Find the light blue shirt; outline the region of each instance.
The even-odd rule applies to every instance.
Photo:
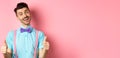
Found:
[[[17,28],[16,35],[16,49],[18,57],[19,58],[33,58],[34,54],[34,50],[35,46],[36,42],[35,44],[36,40],[36,30],[30,26],[26,27],[31,29],[31,33],[25,32],[21,33],[20,30],[20,28],[24,28],[22,25],[18,30]],[[10,31],[7,36],[6,40],[7,46],[8,44],[8,48],[12,50],[12,52],[13,53],[15,49],[14,48],[14,31]],[[44,37],[44,33],[40,31],[38,33],[38,40],[37,53],[39,49],[43,48],[42,42],[43,42]],[[13,58],[14,58],[14,54],[12,54],[12,57]]]

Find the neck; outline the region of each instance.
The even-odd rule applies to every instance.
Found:
[[[21,25],[25,28],[28,28],[26,27],[30,26],[30,24],[27,25],[23,24]]]

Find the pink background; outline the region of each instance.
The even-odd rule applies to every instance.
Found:
[[[48,50],[47,58],[120,58],[120,0],[77,0],[20,0],[26,2],[27,2],[31,10],[32,16],[33,14],[32,26],[33,26],[37,29],[42,30],[48,37],[48,41],[49,41],[51,46],[49,52]],[[17,19],[13,10],[16,6],[17,3],[21,1],[13,0],[0,0],[0,46],[1,46],[6,37],[7,33],[11,30],[14,30],[20,26],[20,23],[18,19]],[[0,58],[3,58],[2,54],[0,52]]]

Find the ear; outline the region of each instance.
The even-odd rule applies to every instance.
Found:
[[[18,19],[20,18],[18,16],[16,12],[15,14]]]
[[[16,10],[15,14],[18,19],[18,15],[16,14],[18,14]]]
[[[17,19],[19,19],[18,15],[16,14]]]
[[[16,12],[15,14],[18,19],[18,16]]]

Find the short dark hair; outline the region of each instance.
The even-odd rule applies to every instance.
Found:
[[[20,2],[20,4],[19,2],[14,10],[15,14],[17,11],[17,10],[25,7],[29,9],[28,5],[26,5],[28,4],[24,2]]]

